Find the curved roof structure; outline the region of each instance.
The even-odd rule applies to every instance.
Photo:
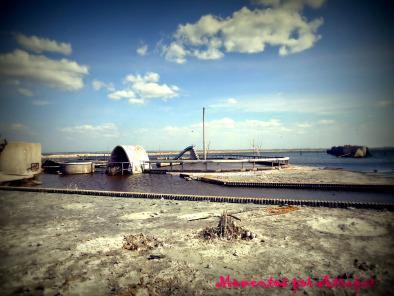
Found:
[[[145,161],[149,161],[149,157],[144,148],[140,146],[136,145],[137,146],[131,145],[118,145],[113,149],[111,153],[110,162],[114,163],[118,163],[125,162],[130,163],[132,169],[132,173],[138,172],[143,170],[149,168],[149,164],[145,163]]]

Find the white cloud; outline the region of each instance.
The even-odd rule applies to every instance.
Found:
[[[256,120],[245,120],[244,124],[246,127],[257,128],[271,128],[282,127],[282,124],[280,120],[276,119],[271,119],[266,121]]]
[[[262,139],[270,139],[270,141],[277,142],[282,138],[289,135],[292,130],[286,126],[283,122],[278,119],[273,118],[265,120],[248,119],[240,120],[235,120],[228,117],[205,121],[206,141],[211,143],[211,148],[215,149],[226,148],[251,148],[250,143],[253,138],[260,141]],[[155,138],[156,142],[160,142],[163,147],[174,147],[175,144],[182,145],[188,145],[192,144],[199,145],[202,139],[202,122],[185,125],[176,126],[172,125],[159,129],[146,131],[146,133]]]
[[[22,34],[16,34],[16,41],[23,47],[28,50],[32,51],[36,53],[49,52],[53,52],[60,53],[66,55],[70,55],[72,52],[71,44],[67,43],[62,43],[52,40],[46,38],[42,38],[35,36],[31,36],[29,37]]]
[[[179,96],[180,88],[174,85],[162,84],[159,83],[160,77],[158,73],[148,72],[143,76],[130,74],[125,77],[124,82],[127,87],[124,89],[111,92],[108,95],[109,98],[115,100],[126,99],[132,104],[143,104],[146,100],[151,99],[157,99],[157,98],[165,100]]]
[[[389,106],[393,105],[393,101],[389,100],[380,100],[376,102],[376,107],[381,108],[389,107]]]
[[[176,42],[172,42],[169,46],[164,46],[163,48],[163,52],[166,60],[180,64],[182,64],[186,62],[186,58],[187,53],[186,51],[181,44],[177,44]]]
[[[262,1],[273,7],[251,9],[244,7],[237,11],[227,18],[223,18],[212,15],[204,15],[195,23],[188,23],[179,25],[169,46],[163,46],[163,54],[167,60],[181,64],[185,63],[187,55],[201,59],[219,59],[223,57],[225,52],[251,53],[262,53],[267,45],[279,47],[279,52],[281,56],[301,52],[312,47],[321,37],[315,32],[323,23],[323,19],[319,18],[309,21],[302,15],[302,9],[305,4],[316,9],[323,4],[325,0],[310,0],[308,1]]]
[[[144,104],[144,100],[142,99],[133,98],[129,98],[128,101],[130,104],[140,104],[138,105]]]
[[[114,91],[114,87],[112,83],[107,83],[97,80],[93,80],[92,83],[92,88],[97,91],[103,89],[105,89],[109,91]]]
[[[66,59],[56,60],[48,58],[42,55],[36,55],[30,54],[22,50],[16,50],[10,53],[0,55],[0,76],[3,76],[11,78],[24,79],[44,84],[49,86],[71,91],[80,90],[84,85],[83,76],[88,74],[88,67]]]
[[[143,56],[145,56],[148,52],[148,45],[146,44],[144,44],[138,48],[137,49],[136,51],[138,55]]]
[[[45,100],[33,100],[32,103],[33,105],[38,106],[45,106],[50,104],[50,102]]]
[[[113,123],[103,123],[105,124],[97,125],[91,125],[89,124],[73,126],[61,128],[59,130],[64,133],[71,135],[80,135],[92,137],[108,137],[110,138],[115,137],[119,137],[120,132],[119,131],[118,127]]]
[[[31,129],[30,127],[22,123],[18,122],[13,122],[15,123],[0,123],[0,135],[4,138],[14,141],[21,141],[19,140],[25,141],[27,140],[34,141],[34,139],[30,137],[35,135],[35,134]]]
[[[324,119],[320,120],[317,122],[321,125],[331,125],[335,123],[335,121],[330,119]]]
[[[206,123],[206,127],[213,128],[229,128],[231,129],[236,127],[236,123],[233,119],[229,118],[225,118],[209,121]]]
[[[305,123],[298,123],[297,122],[296,127],[302,129],[310,128],[313,126],[309,123],[303,122]]]
[[[242,96],[240,100],[235,104],[231,105],[222,100],[217,101],[217,103],[208,106],[216,110],[225,108],[230,111],[234,111],[256,113],[313,113],[328,116],[335,114],[339,114],[352,112],[365,108],[368,103],[356,97],[342,95],[334,96],[321,94],[317,95],[307,94],[289,95],[278,93],[280,94],[272,94],[253,96]]]
[[[227,104],[230,105],[234,105],[238,103],[237,99],[233,98],[228,98],[226,101]]]
[[[21,95],[29,97],[31,97],[35,94],[30,90],[25,88],[18,88],[17,90]]]
[[[120,91],[115,91],[109,94],[108,97],[109,98],[113,100],[128,99],[136,98],[135,97],[135,93],[131,90],[118,90]]]
[[[275,131],[279,133],[287,132],[291,131],[291,129],[285,126],[280,120],[273,118],[272,119],[266,120],[247,120],[243,121],[240,125],[247,129],[248,132],[257,131]]]

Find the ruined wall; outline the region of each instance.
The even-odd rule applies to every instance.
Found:
[[[41,144],[37,143],[17,142],[11,142],[6,145],[4,150],[0,153],[0,169],[4,174],[17,175],[27,175],[36,174],[41,172]]]

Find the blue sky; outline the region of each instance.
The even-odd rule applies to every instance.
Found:
[[[251,148],[253,142],[262,149],[281,148],[322,148],[343,144],[365,144],[373,147],[394,145],[392,119],[394,115],[393,10],[388,1],[261,0],[249,1],[86,1],[57,3],[50,1],[21,2],[17,1],[2,2],[0,12],[0,134],[7,139],[40,142],[44,152],[65,151],[92,151],[111,150],[116,144],[140,144],[148,150],[178,150],[192,144],[202,147],[201,127],[202,107],[207,108],[207,136],[210,149]]]

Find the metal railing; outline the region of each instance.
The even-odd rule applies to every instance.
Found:
[[[236,163],[241,164],[241,170],[245,169],[244,168],[244,164],[252,164],[252,169],[255,169],[256,165],[262,164],[267,165],[272,167],[279,166],[288,165],[289,161],[289,157],[278,157],[274,158],[250,158],[244,159],[218,159],[196,160],[192,160],[186,159],[188,160],[178,159],[165,159],[145,161],[145,163],[162,164],[166,164],[170,167],[170,171],[172,171],[174,166],[181,166],[182,170],[184,170],[184,164],[205,164],[205,170],[208,171],[208,164],[223,164]]]
[[[125,175],[124,174],[125,171],[129,173],[131,168],[132,168],[132,163],[128,162],[108,162],[107,164],[107,168],[110,167],[119,167],[121,171],[121,175]],[[116,166],[116,164],[120,164],[120,166]],[[115,164],[115,166],[112,165]]]

